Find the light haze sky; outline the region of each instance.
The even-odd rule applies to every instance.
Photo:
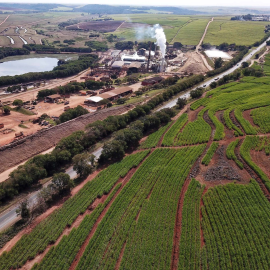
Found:
[[[121,5],[144,5],[167,6],[180,6],[184,7],[184,5],[193,6],[224,6],[255,7],[253,8],[260,7],[264,7],[262,6],[269,7],[270,5],[270,0],[258,0],[254,1],[248,0],[222,0],[224,1],[218,0],[192,0],[188,1],[170,0],[161,1],[159,0],[147,0],[149,1],[141,0],[132,1],[124,0],[75,0],[77,1],[71,0],[14,0],[5,0],[0,2],[5,3],[5,2],[14,3],[51,3],[74,4],[98,4]]]

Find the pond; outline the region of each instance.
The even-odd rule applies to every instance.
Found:
[[[213,50],[206,50],[205,53],[209,58],[217,58],[221,57],[223,59],[229,59],[233,58],[227,53],[216,49],[211,49]]]
[[[4,58],[0,60],[3,63],[0,63],[0,76],[11,76],[24,74],[30,72],[38,72],[51,71],[55,67],[56,67],[59,59],[70,60],[74,60],[78,59],[78,54],[30,54],[32,55],[13,56]]]

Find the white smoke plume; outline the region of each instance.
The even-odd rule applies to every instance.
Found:
[[[157,44],[160,48],[162,55],[163,59],[165,57],[166,47],[166,36],[162,27],[158,24],[157,24],[152,27],[148,26],[146,26],[136,27],[135,30],[136,34],[136,38],[138,41],[143,40],[147,40],[147,38],[151,38],[156,39],[156,46]]]
[[[160,48],[162,56],[162,58],[165,58],[166,46],[166,36],[162,27],[158,24],[155,24],[157,25],[154,25],[153,29],[155,33],[156,43]]]

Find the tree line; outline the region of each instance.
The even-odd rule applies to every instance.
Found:
[[[42,72],[30,72],[25,74],[12,76],[2,76],[0,82],[0,86],[4,86],[7,85],[24,83],[38,80],[51,79],[61,78],[71,76],[77,74],[82,71],[90,67],[95,67],[98,56],[96,55],[81,55],[78,60],[71,60],[65,61],[62,65],[55,67],[52,71]]]
[[[125,130],[116,134],[116,141],[113,142],[113,147],[109,145],[104,146],[104,151],[100,160],[101,163],[119,158],[123,155],[123,150],[135,145],[142,132],[146,132],[157,127],[161,124],[167,122],[173,114],[169,109],[154,115],[149,115],[151,111],[163,102],[168,100],[175,95],[203,81],[205,76],[197,75],[185,79],[170,87],[165,91],[149,100],[146,104],[140,105],[123,115],[111,116],[102,121],[97,121],[87,126],[84,131],[77,131],[67,137],[62,139],[51,153],[43,155],[38,155],[26,162],[11,173],[8,180],[0,184],[0,201],[5,201],[19,194],[26,189],[34,185],[37,185],[39,180],[57,173],[64,166],[70,163],[73,157],[87,150],[96,143],[115,132],[122,129],[126,129],[130,125],[129,130]],[[125,141],[125,144],[118,149],[119,143],[121,140]],[[116,155],[114,159],[115,150]],[[141,120],[138,122],[135,120]]]
[[[30,53],[30,51],[24,48],[15,48],[5,47],[1,47],[0,50],[0,59],[2,59],[9,56],[22,55],[29,55]]]

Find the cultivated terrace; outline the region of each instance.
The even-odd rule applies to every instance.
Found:
[[[270,77],[241,76],[238,80],[224,84],[205,93],[203,97],[187,105],[169,122],[162,125],[157,131],[142,139],[140,145],[132,153],[126,154],[123,159],[89,176],[86,182],[76,195],[72,196],[38,224],[29,229],[18,241],[8,246],[0,256],[0,269],[59,269],[63,270],[74,269],[80,270],[87,269],[206,269],[270,269],[270,179],[269,160],[270,144]],[[265,75],[268,71],[269,57],[266,57]]]

